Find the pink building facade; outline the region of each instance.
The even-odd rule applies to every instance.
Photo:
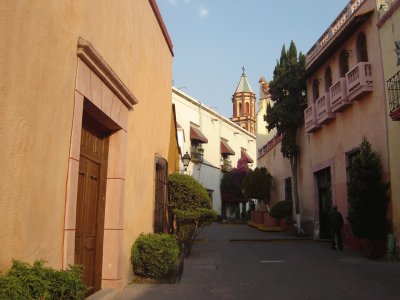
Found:
[[[382,162],[385,181],[389,181],[387,118],[385,95],[379,38],[379,31],[376,25],[379,18],[378,3],[374,0],[352,0],[345,8],[306,55],[307,107],[304,112],[304,127],[299,128],[298,139],[301,151],[299,159],[298,178],[302,227],[305,232],[317,239],[329,239],[327,214],[332,206],[336,205],[345,218],[343,237],[347,246],[358,247],[357,240],[353,237],[347,219],[349,206],[347,194],[348,179],[353,157],[358,153],[358,147],[365,135],[373,148],[380,156]],[[291,173],[287,163],[281,157],[279,142],[259,150],[258,166],[266,166],[274,177],[273,195],[276,201],[287,198],[290,192]]]

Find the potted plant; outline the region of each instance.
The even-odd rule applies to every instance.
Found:
[[[276,222],[279,226],[284,227],[285,223],[285,219],[290,215],[291,209],[291,202],[284,200],[278,202],[273,205],[270,211],[270,216],[276,219]]]

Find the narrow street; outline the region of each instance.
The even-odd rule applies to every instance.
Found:
[[[121,300],[134,299],[270,299],[400,299],[400,262],[376,261],[368,260],[349,250],[339,251],[332,251],[329,244],[311,240],[297,239],[282,233],[265,233],[244,225],[229,225],[213,224],[200,230],[194,243],[190,257],[186,259],[183,275],[180,283],[175,285],[129,285],[115,299]]]

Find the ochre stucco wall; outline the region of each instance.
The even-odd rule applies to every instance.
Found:
[[[133,94],[140,101],[129,114],[127,130],[128,134],[125,191],[123,254],[121,262],[124,283],[128,282],[130,271],[129,256],[132,243],[139,233],[153,231],[154,185],[154,156],[156,152],[167,159],[170,136],[172,56],[148,0],[98,1],[13,1],[1,2],[0,36],[4,42],[0,44],[0,57],[3,70],[0,75],[0,97],[1,101],[0,116],[2,122],[0,138],[0,162],[2,169],[0,176],[0,210],[2,246],[0,252],[0,270],[7,271],[12,257],[32,262],[36,258],[45,258],[54,268],[62,267],[63,235],[67,173],[74,102],[74,92],[77,63],[77,42],[80,36],[89,41]]]

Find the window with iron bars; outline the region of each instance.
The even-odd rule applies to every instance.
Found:
[[[389,101],[390,113],[394,112],[394,111],[400,107],[400,71],[398,71],[395,75],[388,80],[387,81],[387,85]]]

